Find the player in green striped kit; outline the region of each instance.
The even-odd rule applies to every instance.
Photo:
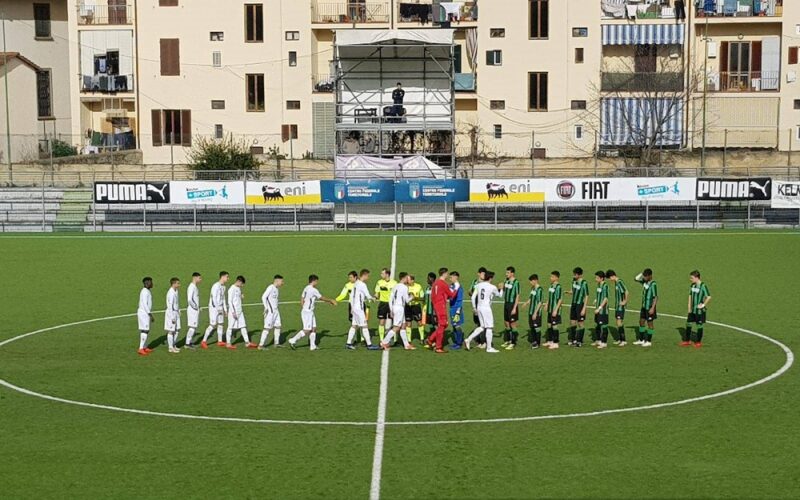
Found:
[[[519,282],[515,276],[515,269],[512,265],[506,268],[506,279],[503,286],[504,310],[504,321],[505,327],[503,347],[507,350],[513,350],[517,343],[518,337],[517,324],[519,316],[519,303],[520,287]]]
[[[657,317],[658,290],[656,281],[653,278],[653,273],[652,269],[648,268],[634,278],[643,285],[642,304],[640,315],[639,328],[637,334],[637,340],[634,344],[646,347],[651,347],[654,330],[654,321]]]
[[[695,348],[700,348],[702,344],[703,331],[706,320],[706,313],[707,305],[712,298],[706,284],[701,280],[701,276],[699,270],[695,270],[690,273],[690,286],[688,302],[688,313],[685,332],[682,336],[681,346],[688,346],[693,344]],[[693,334],[692,327],[693,322],[697,326],[697,330]]]
[[[573,271],[573,279],[572,290],[568,292],[572,295],[570,314],[570,328],[568,336],[569,344],[574,347],[582,347],[585,331],[585,323],[586,311],[588,303],[588,286],[586,282],[583,278],[583,269],[577,266]]]
[[[426,337],[429,336],[432,331],[436,329],[437,324],[435,312],[433,308],[431,297],[432,286],[436,279],[436,274],[430,271],[427,276],[427,282],[428,286],[425,291],[424,297],[423,316],[422,324],[427,330]],[[429,345],[423,342],[423,346],[427,346]]]
[[[619,347],[623,347],[627,344],[624,329],[624,321],[625,311],[629,298],[629,292],[624,284],[623,280],[619,279],[614,270],[610,269],[606,272],[606,278],[614,283],[615,289],[615,316],[617,328],[617,339],[614,343]]]
[[[595,318],[595,336],[596,340],[593,343],[597,348],[602,349],[607,347],[609,313],[608,315],[609,295],[609,288],[606,279],[606,275],[604,271],[600,270],[595,273],[597,283],[594,314]]]
[[[548,290],[548,301],[546,310],[548,330],[547,331],[547,341],[545,345],[550,349],[559,349],[559,335],[558,326],[562,321],[560,312],[562,304],[562,288],[559,282],[560,278],[560,274],[557,270],[551,272],[550,279],[550,286]]]
[[[530,332],[529,333],[529,339],[532,349],[540,348],[541,338],[542,312],[544,308],[543,295],[543,290],[539,283],[539,278],[537,274],[533,274],[529,276],[529,281],[531,285],[531,289],[529,298],[521,307],[529,306],[529,312],[528,316]]]

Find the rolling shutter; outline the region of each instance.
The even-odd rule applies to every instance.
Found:
[[[162,129],[162,110],[153,109],[151,111],[152,137],[153,147],[163,146]]]

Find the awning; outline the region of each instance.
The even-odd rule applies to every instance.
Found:
[[[641,98],[607,98],[602,100],[601,111],[601,145],[608,146],[646,146],[654,143],[660,146],[678,146],[682,145],[683,131],[684,104],[681,98],[670,98],[655,99]]]
[[[396,30],[359,29],[349,29],[345,30],[335,30],[336,45],[340,47],[358,45],[401,44],[453,45],[453,29]]]
[[[667,45],[684,45],[685,33],[684,24],[638,24],[634,25],[624,24],[618,25],[602,25],[602,41],[603,45],[631,45],[644,44]]]

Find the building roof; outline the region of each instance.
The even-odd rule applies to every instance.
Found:
[[[18,59],[21,63],[29,67],[35,71],[41,71],[41,68],[30,60],[23,56],[18,52],[0,52],[0,68],[4,65],[6,60]]]

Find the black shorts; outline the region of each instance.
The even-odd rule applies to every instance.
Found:
[[[580,304],[572,304],[570,308],[570,321],[577,321],[581,322],[585,321],[585,314],[581,316],[581,311],[584,307]]]
[[[407,323],[415,322],[419,323],[422,319],[422,310],[421,305],[417,304],[405,305],[405,319]]]
[[[476,312],[473,312],[473,322],[476,326],[480,326],[480,323],[478,315]]]
[[[625,310],[624,308],[622,309],[616,309],[615,312],[615,318],[619,320],[623,320],[625,316]]]
[[[535,317],[531,316],[528,317],[529,321],[529,327],[532,329],[537,329],[541,327],[542,319],[541,314],[539,314],[539,315]]]
[[[562,322],[562,318],[560,314],[558,314],[555,318],[550,314],[548,314],[547,317],[549,326],[553,326],[560,325]]]
[[[703,325],[706,321],[706,313],[705,309],[701,309],[699,313],[689,313],[687,317],[687,323],[694,323],[698,325]]]
[[[594,315],[595,319],[595,323],[598,325],[608,325],[609,323],[609,315],[606,313],[600,313]]]
[[[504,303],[504,322],[517,322],[519,318],[518,309],[512,313],[514,307],[514,303]]]
[[[640,312],[640,319],[648,321],[652,321],[656,319],[657,319],[657,312],[655,309],[653,314],[651,315],[649,314],[649,310],[645,308],[642,308]]]
[[[378,320],[384,320],[389,318],[390,312],[389,302],[379,302],[377,316]]]

